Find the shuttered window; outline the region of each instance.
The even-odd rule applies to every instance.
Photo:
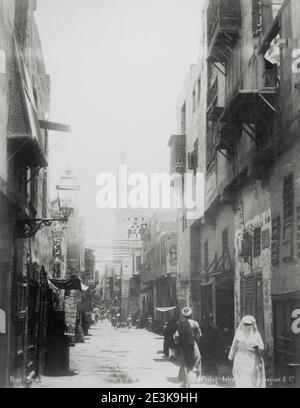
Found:
[[[259,257],[261,253],[261,228],[259,227],[254,230],[254,246],[253,244],[254,250],[254,257]]]
[[[279,263],[280,249],[280,215],[272,220],[272,235],[271,254],[271,259],[272,265],[276,265]]]
[[[298,206],[296,211],[297,223],[297,257],[300,258],[300,206]]]
[[[225,254],[227,252],[228,248],[228,228],[227,228],[222,231],[222,254]]]
[[[283,261],[290,261],[293,256],[293,233],[294,227],[293,229],[294,215],[294,180],[293,173],[284,178],[283,189],[283,243],[282,247],[283,253]]]
[[[209,260],[208,245],[208,241],[207,239],[204,245],[204,259],[205,267],[205,271],[207,271],[209,266]]]
[[[263,337],[264,329],[264,319],[263,296],[263,290],[262,275],[251,275],[243,278],[241,282],[241,317],[247,315],[251,315],[255,317],[257,322],[258,328]]]

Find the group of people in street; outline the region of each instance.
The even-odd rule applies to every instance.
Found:
[[[163,328],[164,341],[163,345],[164,355],[172,361],[179,361],[180,367],[178,377],[184,388],[188,388],[203,375],[218,376],[217,364],[225,357],[231,369],[236,388],[266,388],[265,368],[263,356],[264,346],[262,338],[258,330],[255,318],[251,316],[243,316],[232,341],[230,340],[228,349],[223,347],[219,330],[213,320],[212,314],[206,313],[203,317],[200,329],[199,323],[192,318],[192,310],[189,306],[181,310],[181,320],[172,319],[166,322]],[[149,331],[153,331],[153,319],[150,315],[142,321],[142,315],[138,314],[135,321],[130,313],[124,322],[121,321],[120,313],[104,313],[99,310],[93,310],[92,319],[96,322],[100,319],[108,318],[114,328],[123,327],[132,328],[134,323],[137,329],[144,328]]]
[[[172,320],[166,323],[164,327],[164,353],[170,360],[174,360],[177,354],[179,357],[180,367],[178,378],[183,382],[182,387],[187,388],[202,375],[202,359],[211,375],[217,375],[217,368],[218,354],[220,349],[219,342],[218,328],[213,322],[211,315],[206,315],[203,324],[204,337],[198,322],[192,319],[192,310],[188,307],[182,308],[182,318],[178,321]],[[263,355],[264,345],[255,320],[254,316],[244,316],[241,321],[236,332],[227,358],[232,365],[232,372],[236,388],[266,388],[265,370]],[[201,355],[203,352],[203,359]]]
[[[117,328],[124,327],[126,324],[126,327],[131,329],[133,325],[133,321],[132,316],[130,313],[128,316],[125,324],[121,321],[121,317],[119,313],[115,314],[113,314],[110,318],[110,320],[112,327]]]
[[[110,317],[111,325],[115,328],[126,327],[130,329],[134,326],[134,322],[133,318],[131,314],[128,314],[128,315],[125,322],[121,320],[120,312],[116,314],[112,314]],[[148,331],[152,331],[153,327],[153,320],[151,316],[148,316],[146,324],[146,328]],[[143,328],[141,315],[139,314],[136,319],[135,322],[135,326],[138,330],[139,329]]]

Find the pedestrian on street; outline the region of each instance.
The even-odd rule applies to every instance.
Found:
[[[119,312],[116,316],[116,327],[119,328],[121,327],[121,320]]]
[[[184,371],[183,387],[190,388],[192,373],[198,377],[200,375],[201,367],[201,357],[197,342],[202,335],[199,325],[196,321],[192,319],[192,309],[188,307],[182,308],[182,315],[184,319],[177,322],[177,331],[175,334],[175,341],[180,347],[181,357],[182,361],[181,364],[182,366],[180,372]]]
[[[175,357],[175,350],[176,346],[174,340],[174,336],[176,332],[177,328],[176,320],[174,319],[165,323],[163,330],[164,336],[164,347],[163,345],[164,351],[164,355],[172,361]]]
[[[252,316],[244,316],[241,321],[236,332],[228,358],[233,362],[233,374],[236,388],[265,388],[266,385],[264,361],[261,354],[265,348],[260,334],[257,328],[256,319]]]
[[[99,319],[99,315],[98,310],[96,310],[95,315],[95,322],[97,323]]]
[[[137,318],[136,321],[136,329],[140,329],[141,327],[141,318],[142,318],[140,313],[139,313]]]
[[[111,324],[115,329],[117,326],[117,320],[116,316],[113,315],[111,318]]]
[[[153,321],[152,317],[150,314],[147,320],[147,329],[148,331],[152,331]]]
[[[128,328],[132,328],[132,317],[130,313],[127,318],[126,323]]]

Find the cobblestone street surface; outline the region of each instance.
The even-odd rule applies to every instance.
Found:
[[[113,329],[107,320],[92,326],[89,330],[90,336],[86,337],[85,343],[77,343],[75,347],[70,347],[70,375],[59,377],[41,377],[40,382],[32,384],[32,388],[75,388],[79,387],[104,388],[180,388],[181,384],[177,379],[179,367],[163,357],[163,338],[156,334],[145,330],[121,328]],[[192,388],[221,387],[215,383],[215,379],[203,378],[196,384],[192,384]]]

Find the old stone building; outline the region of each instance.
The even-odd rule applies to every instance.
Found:
[[[116,220],[113,247],[113,262],[115,267],[119,266],[121,279],[120,286],[121,290],[120,299],[120,303],[121,319],[125,321],[129,313],[136,317],[139,312],[140,275],[142,260],[142,237],[147,228],[150,212],[149,210],[145,209],[136,210],[130,208],[126,209],[119,209],[115,211]]]
[[[36,1],[0,1],[0,18],[1,34],[0,45],[1,53],[0,96],[1,100],[0,167],[0,225],[0,304],[5,320],[0,337],[0,386],[13,386],[24,385],[29,378],[39,374],[42,369],[45,349],[45,326],[46,272],[50,269],[51,249],[51,238],[49,229],[36,230],[33,219],[48,218],[47,154],[48,148],[48,133],[40,125],[39,120],[47,119],[49,112],[49,78],[45,69],[39,36],[34,17]]]
[[[266,347],[266,367],[269,372],[291,372],[299,360],[298,332],[299,318],[298,239],[297,223],[299,218],[297,200],[298,167],[297,160],[298,144],[296,135],[299,130],[299,28],[296,22],[299,15],[299,1],[228,1],[210,0],[203,3],[201,22],[203,30],[199,61],[192,67],[179,98],[178,111],[178,135],[170,138],[171,156],[171,168],[182,174],[189,171],[205,173],[205,213],[196,220],[185,220],[186,209],[178,212],[178,295],[181,305],[192,304],[195,318],[201,321],[205,313],[212,314],[214,321],[224,335],[223,348],[227,347],[242,316],[248,314],[255,316]],[[185,184],[180,180],[173,185],[183,194]]]
[[[142,317],[145,321],[150,316],[154,319],[157,325],[162,327],[165,317],[157,308],[172,307],[177,306],[176,284],[177,268],[177,239],[175,223],[176,216],[175,211],[165,210],[157,210],[150,219],[147,230],[143,238],[143,259],[141,277],[141,283],[140,306]]]

